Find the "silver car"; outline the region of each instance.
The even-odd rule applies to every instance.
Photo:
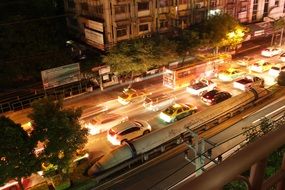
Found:
[[[176,98],[175,97],[175,96],[167,94],[157,94],[155,95],[151,95],[146,97],[143,104],[144,107],[149,110],[156,111],[163,109],[175,103]]]

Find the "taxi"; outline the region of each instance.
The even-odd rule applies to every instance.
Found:
[[[245,75],[246,73],[243,71],[239,69],[232,68],[228,68],[230,69],[225,70],[221,72],[220,72],[218,76],[220,80],[225,81],[232,81],[236,79]]]
[[[144,91],[140,90],[136,90],[131,88],[126,88],[128,89],[124,89],[124,90],[118,97],[118,102],[122,104],[122,105],[126,105],[133,102],[144,101],[147,95]]]
[[[159,118],[165,122],[168,123],[174,122],[178,120],[193,114],[197,112],[197,107],[189,104],[185,104],[179,103],[181,104],[175,103],[164,110],[160,113]]]
[[[262,73],[262,72],[270,70],[273,65],[267,61],[261,60],[258,61],[254,63],[254,64],[250,66],[250,70],[255,72]]]

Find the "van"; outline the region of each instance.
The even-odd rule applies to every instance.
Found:
[[[161,94],[159,95],[153,95],[147,96],[145,100],[144,101],[143,106],[147,109],[153,111],[157,111],[167,107],[175,103],[176,98],[175,97],[175,96],[167,94]]]

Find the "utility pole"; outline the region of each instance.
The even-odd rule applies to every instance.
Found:
[[[218,163],[216,161],[211,159],[211,152],[212,148],[208,149],[207,152],[205,151],[206,143],[207,143],[214,147],[216,145],[213,143],[209,142],[209,141],[204,139],[200,139],[198,134],[189,129],[187,130],[189,131],[191,136],[190,135],[189,143],[187,143],[189,149],[193,150],[194,154],[194,161],[195,159],[194,163],[192,158],[192,160],[189,158],[188,151],[185,152],[185,159],[195,165],[196,169],[196,176],[198,176],[202,174],[204,169],[203,170],[203,166],[205,165],[205,160],[207,159],[213,161],[214,163]]]

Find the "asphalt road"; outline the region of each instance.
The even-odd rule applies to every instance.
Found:
[[[170,159],[160,163],[141,172],[127,179],[121,181],[117,184],[110,187],[109,189],[115,190],[119,190],[123,189],[128,190],[161,190],[166,189],[182,180],[192,174],[195,170],[194,165],[189,163],[185,158],[185,153],[176,156]],[[264,104],[258,107],[248,111],[250,114],[247,113],[240,116],[232,119],[235,124],[212,137],[207,140],[213,143],[218,144],[225,141],[225,139],[229,139],[240,133],[244,131],[243,127],[251,125],[255,121],[276,110],[281,106],[285,105],[285,96],[277,100],[266,105],[266,110]],[[225,152],[241,142],[245,141],[245,137],[246,136],[242,135],[217,147],[212,150],[212,158],[214,158],[224,152]],[[228,125],[227,123],[224,123],[217,127],[223,128]],[[190,159],[194,159],[193,151],[190,155]],[[206,144],[206,149],[213,146],[212,145]]]

